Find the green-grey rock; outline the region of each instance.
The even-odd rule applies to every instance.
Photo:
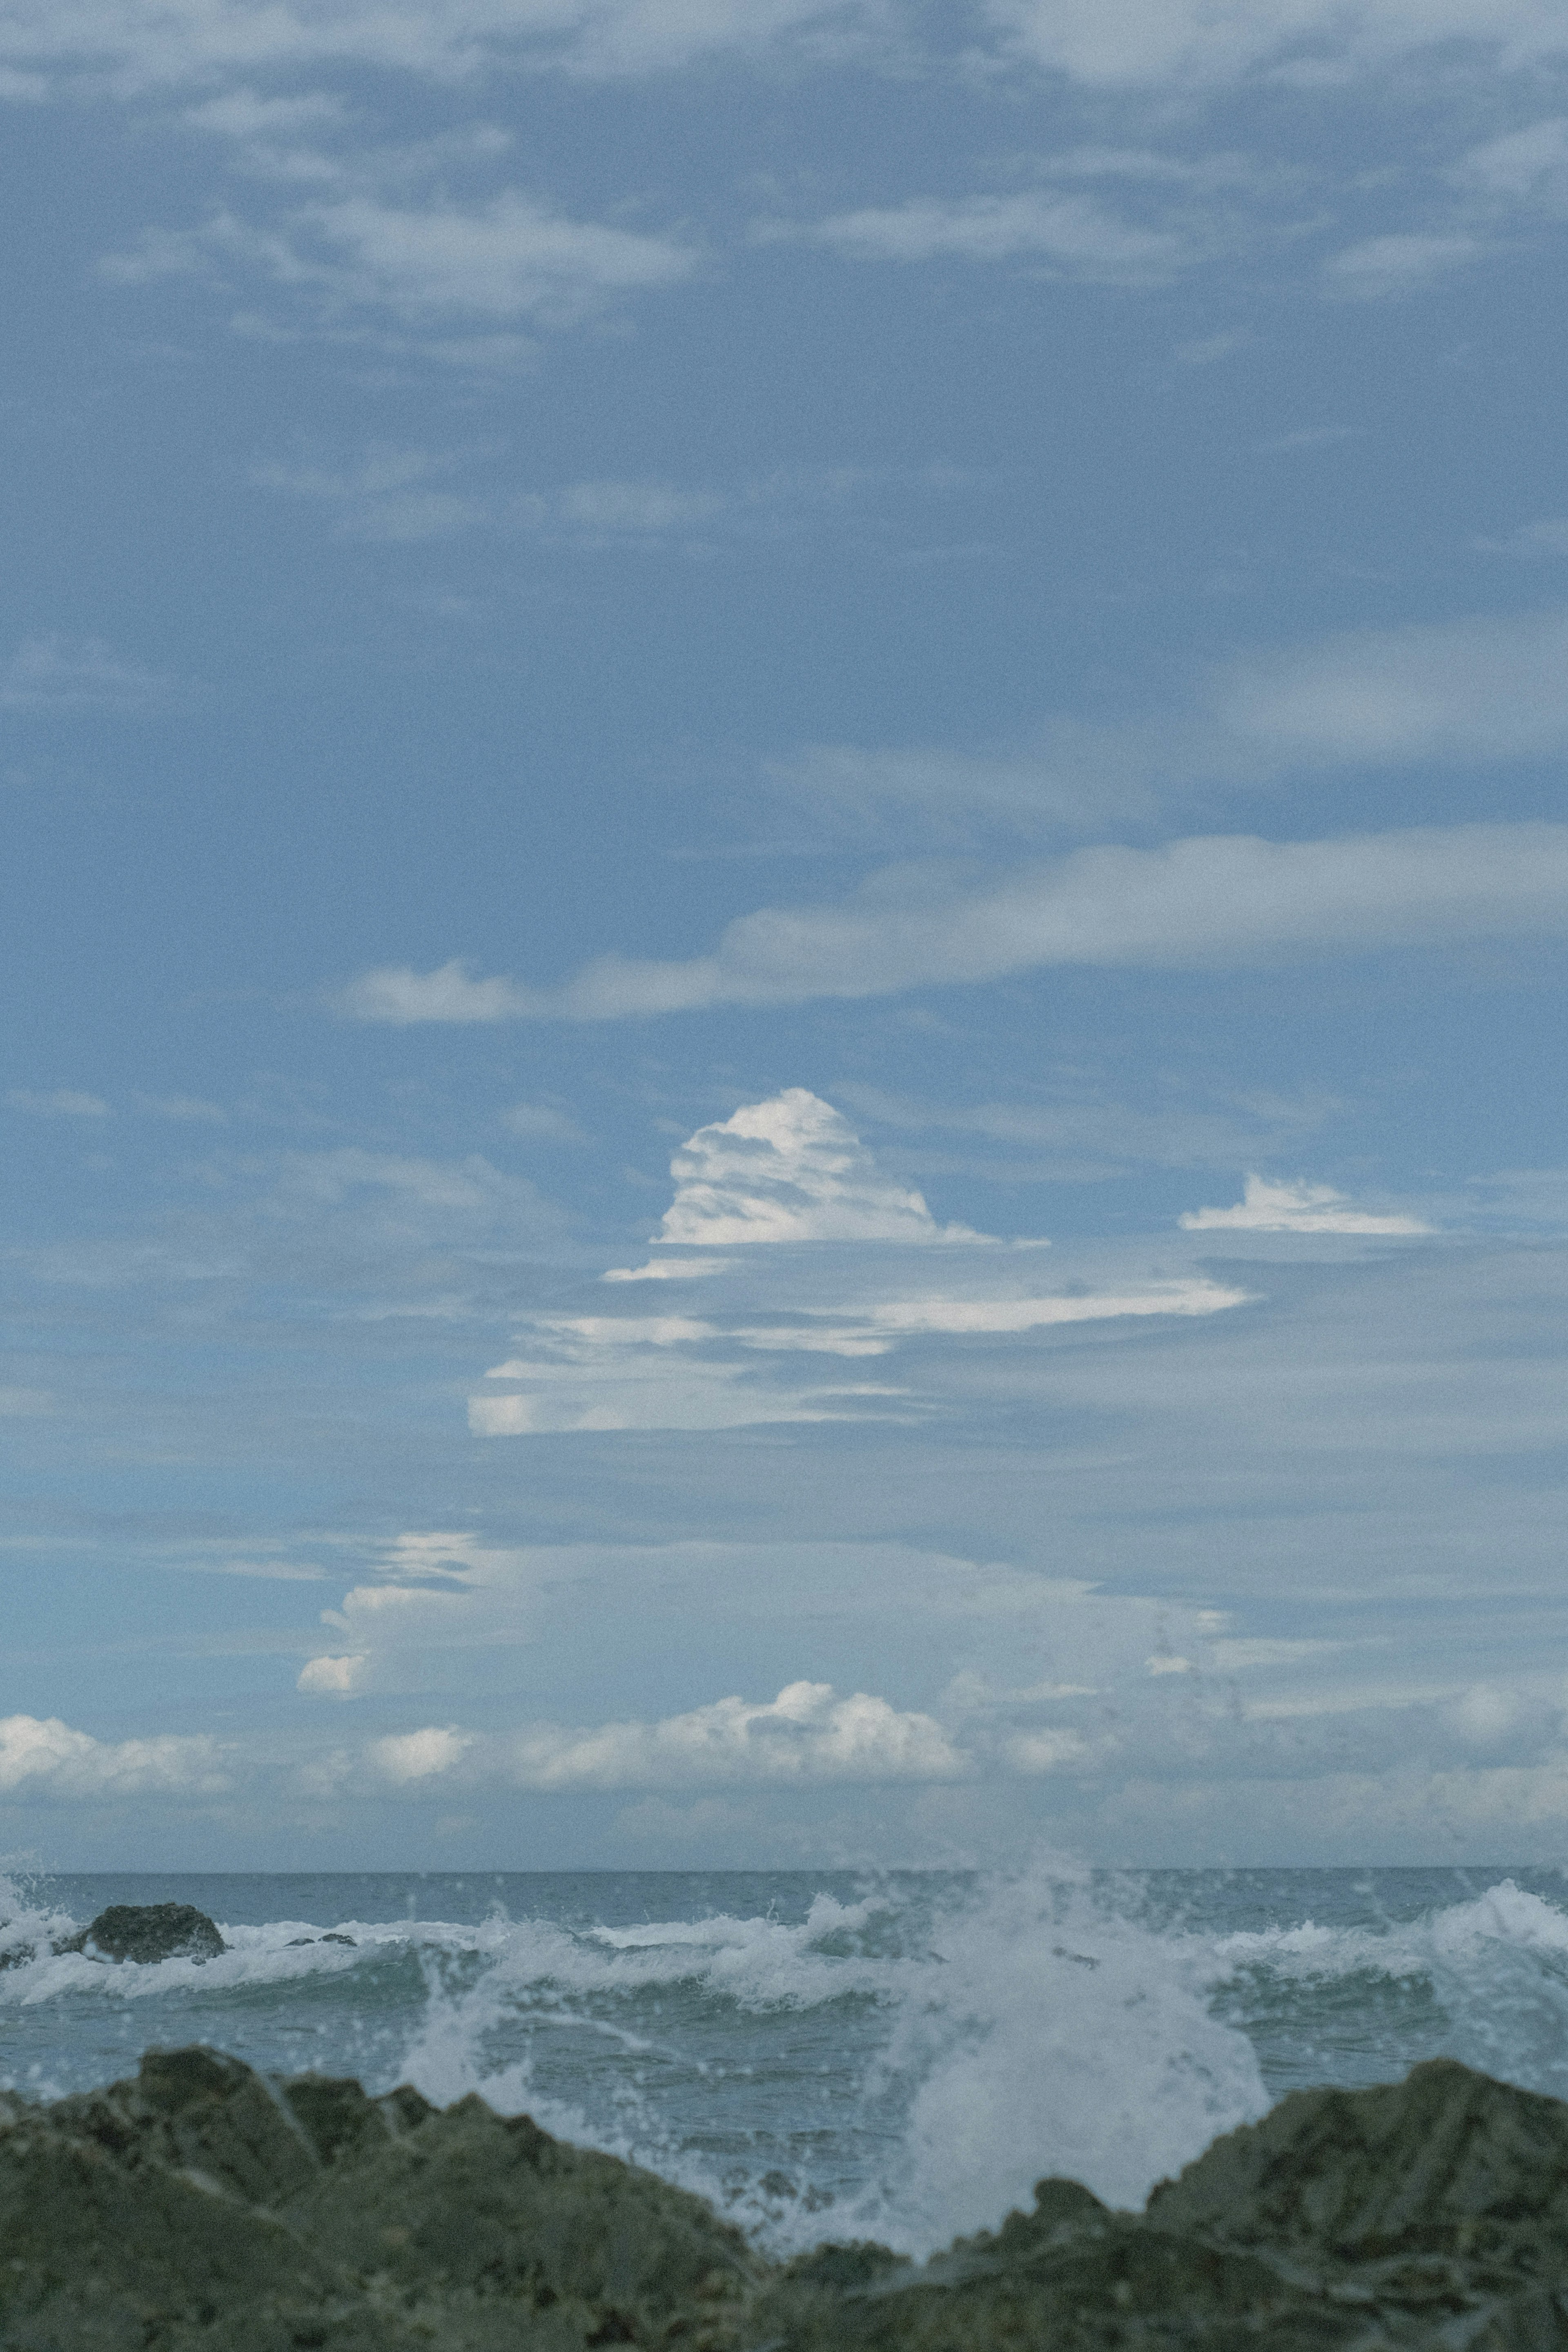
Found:
[[[58,1951],[84,1952],[117,1962],[152,1963],[172,1958],[212,1958],[228,1949],[214,1922],[193,1906],[169,1903],[145,1906],[112,1906],[99,1914],[85,1930],[55,1948]]]
[[[1396,2086],[1293,2094],[1260,2123],[1225,2137],[1136,2214],[1111,2210],[1072,2181],[1042,2180],[1031,2208],[918,2265],[874,2243],[829,2244],[784,2266],[768,2263],[702,2200],[606,2155],[573,2148],[471,2096],[442,2113],[409,2087],[372,2098],[355,2082],[308,2075],[274,2082],[215,2051],[149,2053],[135,2080],[40,2106],[0,2095],[0,2347],[8,2352],[556,2352],[623,2344],[695,2352],[1568,2352],[1568,2106],[1438,2061]]]

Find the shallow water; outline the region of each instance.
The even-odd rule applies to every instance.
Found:
[[[1114,2203],[1140,2203],[1149,2186],[1292,2085],[1393,2080],[1420,2058],[1447,2053],[1521,2084],[1568,2096],[1568,1883],[1555,1871],[1345,1871],[1095,1874],[1043,1864],[1012,1879],[959,1874],[656,1873],[89,1876],[0,1880],[0,2085],[47,2097],[130,2073],[144,2047],[204,2040],[269,2070],[352,2073],[378,2091],[406,2079],[443,2104],[476,2088],[504,2112],[530,2111],[548,2129],[626,2155],[706,2193],[778,2250],[831,2236],[874,2234],[916,2252],[997,2219],[1047,2171],[1072,2174]],[[113,1967],[47,1948],[110,1902],[193,1902],[219,1921],[232,1949],[214,1961]],[[310,1942],[332,1928],[353,1944]]]

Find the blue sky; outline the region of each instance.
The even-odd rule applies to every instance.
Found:
[[[1568,29],[1537,0],[1013,0],[928,8],[891,0],[14,0],[0,24],[7,562],[0,592],[3,1261],[0,1846],[51,1864],[251,1866],[993,1863],[1044,1842],[1107,1862],[1551,1860],[1568,1833],[1568,1622],[1563,1559],[1568,490],[1562,425]]]

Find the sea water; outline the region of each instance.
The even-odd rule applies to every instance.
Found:
[[[1524,2086],[1568,2097],[1568,1881],[1558,1872],[1396,1870],[1098,1874],[1042,1863],[1010,1878],[952,1873],[663,1873],[18,1876],[0,1880],[0,2086],[47,2098],[128,2074],[145,2048],[203,2041],[270,2072],[354,2074],[375,2092],[406,2080],[443,2105],[473,2091],[574,2141],[609,2149],[700,2191],[776,2252],[833,2237],[873,2236],[916,2252],[1000,2219],[1046,2173],[1066,2174],[1125,2205],[1292,2086],[1396,2080],[1417,2060],[1448,2053]],[[111,1965],[49,1949],[110,1903],[192,1902],[218,1920],[230,1949],[210,1961]]]

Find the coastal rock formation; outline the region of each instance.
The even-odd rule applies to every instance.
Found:
[[[831,2244],[784,2266],[769,2264],[701,2200],[617,2159],[556,2142],[526,2118],[500,2119],[475,2096],[438,2112],[409,2087],[372,2099],[355,2083],[306,2075],[275,2083],[208,2049],[149,2053],[136,2080],[41,2106],[0,2097],[0,2345],[43,2352],[577,2352],[618,2343],[707,2352],[1090,2352],[1179,2347],[1278,2352],[1532,2352],[1568,2346],[1568,2106],[1437,2061],[1394,2087],[1295,2094],[1155,2190],[1144,2215],[1111,2211],[1077,2183],[1042,2181],[1032,2207],[919,2266],[875,2244]]]
[[[173,1958],[211,1958],[228,1949],[214,1920],[193,1906],[167,1903],[144,1906],[112,1906],[100,1912],[82,1932],[56,1947],[57,1951],[76,1951],[118,1962],[152,1963]]]

